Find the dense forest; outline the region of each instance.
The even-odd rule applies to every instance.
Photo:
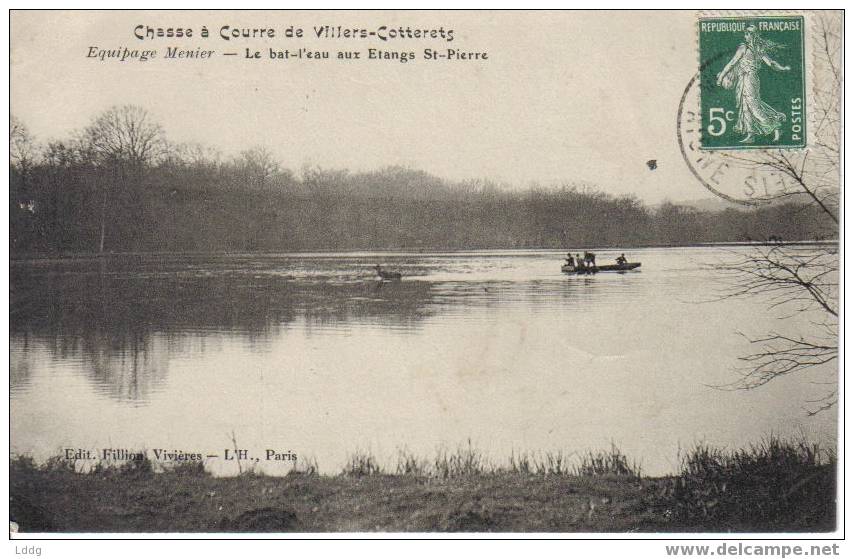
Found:
[[[12,254],[153,251],[284,251],[368,249],[567,248],[672,245],[769,239],[798,240],[836,237],[814,207],[796,203],[782,203],[754,209],[728,209],[714,213],[671,203],[648,208],[633,196],[614,197],[588,185],[514,188],[485,181],[451,182],[417,170],[393,166],[369,173],[306,167],[297,173],[282,167],[265,148],[253,147],[229,159],[202,145],[177,145],[170,143],[146,110],[131,105],[111,108],[94,119],[89,126],[63,140],[37,141],[20,121],[12,117],[10,129],[10,241]]]

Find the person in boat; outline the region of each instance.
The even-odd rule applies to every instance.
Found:
[[[572,254],[567,252],[566,265],[570,267],[575,267],[575,259],[574,259]]]
[[[582,259],[580,254],[576,254],[576,271],[579,273],[584,273],[586,270],[585,261]]]
[[[595,254],[591,252],[585,252],[584,254],[585,264],[591,267],[595,267],[596,266],[595,261]]]
[[[623,266],[621,265],[625,265],[628,262],[626,258],[624,253],[623,252],[616,260],[617,264]]]

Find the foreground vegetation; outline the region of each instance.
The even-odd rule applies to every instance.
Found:
[[[684,456],[679,475],[659,478],[644,477],[639,467],[617,449],[578,456],[560,453],[514,454],[505,465],[495,466],[471,445],[452,451],[440,451],[432,461],[401,452],[394,469],[388,470],[369,453],[353,453],[339,475],[319,475],[316,463],[303,463],[287,476],[273,477],[247,472],[235,477],[212,477],[199,462],[156,473],[150,461],[107,467],[97,466],[81,474],[74,463],[56,459],[39,466],[26,456],[12,460],[10,472],[10,515],[23,532],[322,532],[331,531],[434,532],[672,532],[695,531],[722,532],[817,532],[834,530],[836,519],[836,457],[815,446],[772,439],[746,449],[730,451],[698,446]]]

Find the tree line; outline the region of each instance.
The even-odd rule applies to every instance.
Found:
[[[102,112],[87,127],[62,139],[39,143],[16,117],[10,120],[10,241],[12,254],[153,251],[276,251],[379,249],[575,248],[598,246],[630,247],[776,239],[803,240],[837,236],[814,207],[789,201],[752,209],[730,209],[714,212],[671,203],[649,207],[633,196],[612,196],[588,185],[566,184],[550,188],[535,186],[514,190],[487,180],[449,181],[418,170],[394,166],[364,173],[305,166],[298,174],[284,167],[264,147],[252,147],[230,158],[200,144],[175,144],[168,141],[161,126],[140,106],[117,106]]]

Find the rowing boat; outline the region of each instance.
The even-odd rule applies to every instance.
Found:
[[[604,272],[626,272],[640,267],[642,263],[636,262],[629,262],[631,263],[596,266],[585,268],[580,270],[575,267],[565,264],[561,267],[561,271],[568,274],[579,274],[577,275]]]

